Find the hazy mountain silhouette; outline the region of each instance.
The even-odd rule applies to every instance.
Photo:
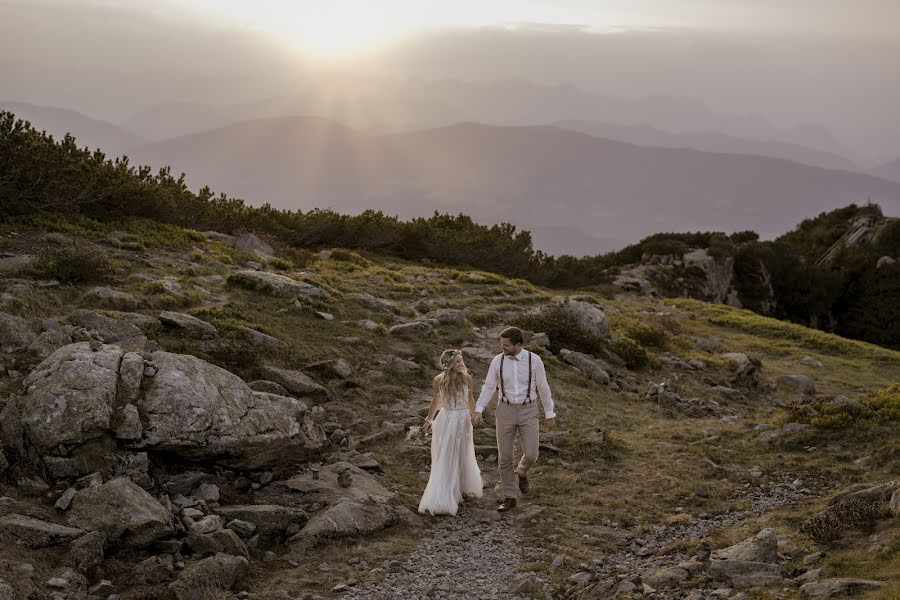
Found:
[[[631,241],[656,231],[754,229],[766,237],[783,232],[810,214],[869,199],[882,204],[889,214],[900,214],[900,183],[851,172],[824,169],[766,157],[644,147],[548,126],[502,127],[468,123],[407,133],[372,136],[321,118],[295,117],[251,121],[134,148],[130,154],[138,161],[185,171],[192,186],[204,184],[258,204],[268,202],[277,207],[303,209],[319,207],[351,212],[374,208],[405,217],[427,215],[437,211],[463,212],[482,222],[510,221],[520,226],[573,228],[593,237]],[[569,235],[547,242],[563,249]]]
[[[25,103],[0,101],[0,109],[12,112],[19,118],[29,121],[38,129],[44,130],[59,140],[70,132],[76,139],[80,147],[99,148],[111,156],[118,156],[131,147],[146,142],[146,139],[127,129],[108,122],[91,118],[76,111],[53,107],[41,106]]]
[[[153,140],[202,131],[247,120],[297,115],[312,115],[334,120],[371,133],[383,133],[438,127],[468,121],[500,125],[525,125],[546,124],[558,121],[601,121],[608,124],[627,125],[641,124],[671,132],[709,132],[751,140],[771,141],[813,148],[827,154],[851,156],[851,152],[824,128],[809,125],[787,129],[777,127],[759,115],[722,113],[711,110],[701,101],[693,98],[664,96],[622,97],[599,93],[572,85],[552,85],[518,80],[496,81],[426,80],[352,76],[320,75],[300,79],[257,101],[239,104],[208,105],[192,103],[178,103],[155,106],[128,119],[123,125]],[[774,156],[791,158],[782,151]],[[822,164],[818,166],[841,166],[836,163]]]
[[[725,134],[712,132],[672,132],[645,125],[625,125],[596,121],[565,120],[554,123],[556,126],[600,137],[622,141],[640,145],[673,148],[691,148],[708,152],[746,154],[779,158],[830,169],[859,170],[851,160],[837,154],[787,142],[745,139]]]
[[[872,173],[877,176],[895,181],[900,182],[900,159],[898,159],[884,164],[872,170]]]

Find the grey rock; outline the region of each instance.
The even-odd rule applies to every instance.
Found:
[[[464,326],[467,322],[467,311],[460,309],[456,309],[445,308],[435,310],[428,314],[428,318],[435,320],[440,325]]]
[[[163,311],[158,316],[161,323],[166,326],[183,330],[191,336],[203,339],[211,339],[218,336],[218,331],[215,326],[194,316],[170,311]]]
[[[800,590],[803,595],[809,598],[829,598],[841,595],[846,595],[883,587],[887,584],[883,582],[871,580],[848,578],[832,578],[806,583],[801,586]]]
[[[105,557],[104,549],[106,541],[106,536],[101,532],[90,532],[75,540],[71,545],[64,560],[64,564],[74,568],[83,573],[87,573],[92,569],[102,564]]]
[[[55,351],[62,347],[72,343],[72,338],[61,330],[49,330],[43,332],[35,338],[28,347],[28,351],[37,356],[38,358],[43,359],[47,357]],[[4,345],[1,339],[0,341],[0,346]]]
[[[258,257],[265,260],[274,256],[274,250],[270,245],[263,241],[252,233],[248,233],[242,235],[234,240],[233,245],[240,250],[254,254]]]
[[[137,407],[131,404],[128,404],[119,409],[116,415],[115,438],[128,441],[140,440],[143,433],[143,429]]]
[[[188,535],[187,543],[195,557],[203,557],[212,556],[219,553],[223,553],[235,556],[242,556],[249,559],[250,555],[246,545],[240,538],[235,531],[228,529],[220,529],[207,534],[195,533],[193,532]]]
[[[783,375],[778,377],[775,381],[779,384],[804,395],[814,395],[816,392],[816,386],[814,381],[810,378],[804,375],[795,374],[793,375]]]
[[[266,380],[258,380],[248,383],[248,386],[251,390],[284,396],[288,396],[289,394],[288,390],[281,385],[275,382]]]
[[[142,561],[133,567],[131,574],[134,582],[139,585],[158,585],[172,581],[175,577],[175,565],[172,555],[160,555],[158,556],[153,556]]]
[[[894,491],[890,499],[889,504],[889,509],[894,517],[900,517],[900,487]]]
[[[122,315],[127,315],[135,313],[117,313],[121,318],[100,315],[93,311],[85,309],[78,309],[69,314],[65,320],[70,324],[96,333],[98,337],[106,343],[114,344],[128,351],[140,351],[144,349],[147,343],[147,339],[137,322]],[[151,321],[158,322],[155,318]]]
[[[83,530],[36,519],[20,514],[13,513],[0,517],[0,535],[8,541],[31,548],[43,548],[70,542],[80,537],[84,534]]]
[[[686,581],[689,577],[689,573],[684,569],[677,567],[664,567],[642,575],[642,581],[656,589],[671,587],[677,587],[681,582]]]
[[[87,305],[100,308],[107,308],[119,310],[132,310],[139,307],[140,303],[136,297],[129,293],[114,289],[107,286],[99,286],[91,289],[82,296],[81,302]]]
[[[390,312],[394,311],[397,307],[396,302],[384,299],[378,298],[367,292],[349,294],[350,297],[373,309],[381,311]]]
[[[173,592],[178,600],[204,600],[211,589],[228,590],[245,574],[249,567],[249,562],[245,557],[228,555],[221,553],[188,566],[179,574],[177,580],[169,585],[169,589]]]
[[[587,354],[571,351],[563,348],[559,353],[560,358],[565,362],[575,367],[584,373],[590,379],[604,385],[610,384],[610,376],[604,363]]]
[[[16,352],[27,348],[37,339],[38,335],[25,319],[2,312],[0,312],[0,353],[7,353]]]
[[[740,353],[724,353],[722,357],[730,360],[733,364],[732,371],[732,381],[736,384],[750,388],[756,388],[760,386],[762,382],[757,368],[746,354]]]
[[[29,269],[37,263],[38,259],[33,255],[24,254],[8,257],[0,257],[0,277],[5,277],[17,275]]]
[[[233,531],[243,538],[246,539],[250,538],[257,533],[257,526],[252,522],[239,519],[232,519],[225,527]]]
[[[359,325],[364,329],[371,331],[376,331],[379,327],[378,323],[369,319],[359,321]]]
[[[104,345],[95,350],[86,341],[60,348],[41,363],[23,382],[25,392],[21,404],[22,425],[30,441],[39,452],[45,453],[62,445],[78,445],[107,433],[110,428],[114,402],[116,398],[119,362],[123,354],[122,349],[116,346]]]
[[[254,526],[256,531],[264,537],[274,537],[283,536],[291,526],[303,526],[309,521],[308,515],[301,509],[276,505],[258,504],[251,505],[239,505],[221,506],[213,509],[218,515],[231,522],[237,520],[249,523]]]
[[[306,415],[308,408],[305,402],[291,398],[253,391],[236,375],[193,356],[156,352],[151,357],[151,363],[158,371],[146,385],[140,408],[144,429],[143,439],[136,446],[172,452],[191,459],[220,459],[228,464],[247,469],[259,468],[283,457],[286,452],[297,454],[322,448],[325,433]]]
[[[532,335],[529,343],[533,345],[545,348],[549,348],[550,344],[549,336],[546,333],[540,332]]]
[[[806,365],[818,368],[822,368],[824,366],[822,362],[814,357],[808,356],[804,356],[801,360],[802,363]]]
[[[391,327],[388,331],[388,335],[399,337],[425,337],[431,335],[433,327],[428,321],[414,321],[413,322],[398,324]]]
[[[548,311],[557,311],[564,316],[572,319],[579,329],[589,335],[601,337],[609,337],[611,329],[605,313],[599,306],[586,302],[580,301],[570,297],[566,297],[561,300],[537,309],[538,314]]]
[[[275,350],[285,348],[288,344],[277,338],[250,328],[241,326],[241,330],[248,341],[255,346],[261,348],[271,349]]]
[[[741,560],[774,564],[778,562],[778,538],[772,529],[764,529],[757,534],[739,543],[713,552],[713,558],[721,560]]]
[[[75,488],[68,488],[60,497],[54,505],[57,510],[64,511],[68,509],[77,491]]]
[[[325,511],[312,518],[300,532],[288,541],[301,541],[314,543],[327,539],[332,539],[363,536],[380,531],[399,522],[399,513],[391,507],[384,504],[343,501],[331,507]]]
[[[330,298],[330,294],[324,290],[312,284],[295,280],[283,275],[267,272],[248,270],[242,270],[230,276],[229,281],[249,288],[258,290],[273,296],[289,298],[294,297],[300,297],[310,301],[325,301]]]
[[[85,488],[81,490],[75,495],[67,515],[69,524],[91,531],[102,531],[110,541],[120,541],[133,546],[145,546],[174,533],[173,516],[159,502],[138,486],[127,479],[119,478],[98,486]]]
[[[828,401],[828,405],[841,411],[845,411],[852,414],[860,414],[868,412],[868,407],[859,401],[843,395],[839,395]]]
[[[713,559],[710,563],[708,571],[715,578],[729,580],[735,588],[743,588],[781,584],[782,580],[781,571],[777,564],[736,559],[726,560],[719,560]]]
[[[263,375],[269,379],[281,385],[291,393],[299,396],[320,397],[327,397],[328,393],[327,389],[305,374],[299,371],[268,366],[262,369]]]

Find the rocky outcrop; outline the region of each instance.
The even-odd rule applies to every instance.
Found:
[[[236,375],[193,356],[156,352],[145,358],[112,345],[103,345],[95,349],[88,343],[77,343],[62,348],[43,361],[24,381],[25,394],[17,401],[22,431],[30,444],[61,470],[69,453],[88,442],[100,438],[119,439],[128,449],[163,451],[191,459],[209,459],[244,468],[257,468],[291,455],[300,461],[307,452],[318,450],[325,442],[324,433],[309,415],[307,402],[293,398],[252,390]]]
[[[887,584],[878,581],[852,578],[832,578],[806,583],[801,586],[800,591],[805,597],[817,599],[830,598],[837,596],[843,596],[883,587]]]
[[[168,586],[178,600],[204,600],[213,594],[212,590],[229,590],[245,574],[249,567],[249,561],[244,557],[219,553],[214,556],[201,560],[186,567],[178,576],[177,580]]]
[[[328,390],[316,382],[310,377],[299,371],[270,366],[262,368],[262,374],[270,380],[282,386],[290,393],[299,396],[318,398],[323,398],[328,396]]]
[[[246,252],[251,253],[264,260],[273,257],[275,253],[273,248],[268,244],[253,234],[248,233],[242,235],[236,239],[232,238],[232,245],[237,248]]]
[[[194,316],[170,311],[164,311],[159,314],[158,318],[163,325],[175,329],[179,329],[191,336],[203,339],[210,339],[218,336],[218,331],[215,326]]]

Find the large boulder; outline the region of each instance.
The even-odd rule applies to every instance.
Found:
[[[386,299],[378,298],[367,292],[349,294],[350,297],[355,299],[367,306],[376,310],[388,312],[391,312],[397,309],[397,303]]]
[[[97,486],[87,487],[79,491],[74,497],[67,514],[67,520],[69,524],[86,530],[103,532],[111,542],[118,540],[132,546],[142,547],[174,534],[173,515],[148,493],[127,479],[119,478]]]
[[[52,329],[42,332],[28,347],[28,351],[39,358],[42,359],[46,358],[56,350],[73,342],[71,337],[61,330]]]
[[[82,536],[85,532],[80,529],[52,523],[13,513],[0,517],[0,537],[4,538],[7,542],[11,542],[31,548],[43,548],[70,542]]]
[[[117,346],[103,345],[95,351],[86,341],[60,348],[41,363],[24,381],[24,395],[19,403],[23,428],[31,444],[41,453],[48,453],[60,446],[73,446],[103,435],[109,431],[117,392],[118,368],[124,351]]]
[[[14,256],[0,257],[0,276],[4,277],[19,274],[33,267],[38,262],[38,258],[33,255],[23,254]]]
[[[310,301],[327,301],[330,296],[327,291],[308,283],[295,280],[283,275],[263,271],[243,270],[230,275],[229,281],[241,286],[261,291],[277,297],[300,297]]]
[[[302,456],[302,451],[320,449],[324,442],[324,434],[307,414],[308,404],[296,399],[251,390],[243,380],[228,371],[193,356],[156,352],[149,361],[157,374],[144,383],[144,391],[140,406],[144,428],[142,440],[132,446],[174,452],[193,459],[208,459],[219,458],[241,468],[258,468],[286,456]]]
[[[245,574],[249,567],[249,561],[244,557],[220,553],[187,566],[178,576],[177,580],[169,585],[169,589],[173,592],[177,600],[204,600],[215,596],[214,590],[229,590]]]
[[[368,535],[384,529],[399,522],[400,518],[398,511],[388,505],[371,502],[364,502],[344,501],[315,516],[297,535],[292,537],[289,541],[315,543],[325,539],[333,539]]]
[[[30,346],[38,336],[34,330],[26,320],[19,317],[2,312],[0,312],[0,353],[8,353],[20,351]]]
[[[464,326],[467,321],[467,312],[462,309],[441,308],[433,311],[427,315],[428,318],[434,320],[440,325]]]

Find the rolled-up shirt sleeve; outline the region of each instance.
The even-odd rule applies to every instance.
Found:
[[[501,357],[497,356],[492,361],[490,365],[475,408],[475,413],[482,413],[490,402],[497,387],[498,383],[499,361]]]
[[[544,408],[545,418],[548,419],[555,418],[554,404],[550,387],[547,378],[544,364],[542,360],[539,356],[535,355],[536,361],[535,369],[536,385],[538,391]]]

